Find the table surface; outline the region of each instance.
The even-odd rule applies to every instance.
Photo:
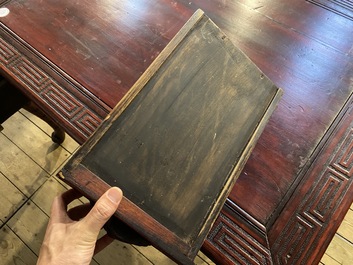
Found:
[[[284,90],[284,95],[229,197],[229,206],[246,220],[239,223],[261,242],[259,234],[268,236],[293,195],[318,152],[340,113],[352,93],[353,19],[350,12],[325,5],[328,1],[294,1],[284,0],[250,2],[245,0],[229,1],[218,0],[212,1],[149,1],[145,0],[127,1],[67,1],[14,0],[4,2],[10,13],[0,19],[0,55],[1,73],[10,80],[49,115],[61,123],[67,132],[82,144],[87,139],[111,110],[121,99],[197,8],[201,8],[228,36],[276,85]],[[344,211],[344,202],[340,211]]]

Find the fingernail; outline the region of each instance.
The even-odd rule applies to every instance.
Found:
[[[116,203],[120,202],[120,201],[122,197],[122,192],[119,188],[113,187],[115,188],[111,188],[108,192],[107,195],[110,200],[114,203]]]

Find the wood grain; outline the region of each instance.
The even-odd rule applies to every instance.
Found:
[[[0,134],[0,141],[1,145],[0,152],[0,165],[1,171],[11,182],[19,190],[28,197],[45,182],[48,177],[47,171],[46,172],[18,147],[15,145],[4,136],[4,134]],[[29,182],[32,185],[28,185]]]
[[[69,152],[68,152],[60,146],[52,142],[45,133],[20,113],[16,113],[16,114],[12,116],[12,120],[11,124],[4,123],[4,128],[3,133],[22,150],[26,153],[31,155],[31,158],[37,161],[40,167],[41,167],[49,174],[53,173],[69,156]],[[29,129],[27,134],[20,135],[8,133],[8,131],[15,130],[23,131],[26,128],[30,128]],[[43,156],[43,149],[45,149],[49,156]],[[15,128],[10,128],[10,126],[15,126]]]
[[[69,7],[66,11],[53,1],[12,1],[5,2],[11,9],[11,16],[1,20],[1,57],[3,64],[1,68],[13,82],[22,87],[72,134],[82,143],[87,139],[87,134],[81,133],[91,131],[129,89],[171,39],[195,9],[201,8],[220,26],[233,42],[249,56],[276,84],[285,90],[284,97],[262,136],[231,195],[228,206],[234,214],[229,217],[239,226],[243,228],[249,240],[256,239],[259,244],[270,249],[266,244],[269,231],[285,210],[292,195],[298,193],[298,183],[303,180],[304,172],[314,159],[321,140],[326,137],[332,124],[351,93],[353,24],[351,20],[306,1],[298,0],[225,1],[221,0],[209,1],[152,1],[139,0],[131,2],[98,3],[74,2],[60,2]],[[321,244],[326,244],[327,239],[335,232],[326,230],[321,238]],[[88,48],[100,56],[87,58]],[[45,94],[46,84],[53,84]],[[334,218],[342,218],[336,212]],[[305,249],[302,253],[308,253],[311,249]],[[102,42],[96,41],[97,35]]]
[[[198,11],[184,26],[143,75],[88,142],[75,154],[75,158],[63,169],[64,180],[94,199],[108,186],[94,179],[99,178],[111,186],[117,185],[122,188],[125,197],[118,213],[119,217],[157,246],[173,257],[176,253],[193,258],[226,198],[280,97],[281,91],[240,51],[229,40],[209,18]]]
[[[98,145],[89,153],[82,163],[111,185],[117,185],[123,188],[125,196],[155,217],[182,237],[186,235],[197,235],[204,220],[197,220],[209,211],[209,206],[225,184],[219,181],[220,177],[229,175],[249,141],[252,134],[274,96],[271,82],[262,77],[260,72],[241,54],[228,52],[226,47],[220,50],[219,45],[223,45],[221,36],[218,38],[210,37],[219,33],[212,30],[211,26],[207,24],[201,28],[196,27],[192,30],[199,32],[183,42],[174,53],[173,58],[164,63],[163,68],[153,77],[100,141]],[[174,224],[168,223],[167,219],[172,220]],[[207,36],[210,41],[203,41]],[[159,216],[164,212],[166,216]],[[154,181],[144,181],[149,179]]]
[[[335,235],[330,245],[327,250],[326,254],[332,257],[335,257],[335,260],[340,264],[350,264],[353,260],[353,245],[341,237],[337,235]]]
[[[21,238],[28,247],[37,255],[39,255],[39,251],[43,240],[49,218],[46,214],[42,211],[32,202],[28,201],[25,206],[20,209],[9,221],[7,225],[17,236]]]
[[[26,199],[26,196],[11,183],[0,171],[0,199],[1,203],[0,212],[0,221],[2,222],[6,222],[22,205]]]
[[[323,256],[320,263],[318,264],[323,265],[340,265],[340,263],[338,261],[326,254],[324,255]]]
[[[347,240],[351,242],[352,245],[353,243],[353,211],[351,208],[347,213],[340,226],[340,227],[337,232],[339,235],[343,237]]]
[[[17,264],[32,265],[36,264],[37,256],[26,246],[22,242],[7,226],[3,226],[0,231],[1,242],[0,255],[2,264],[6,265]]]

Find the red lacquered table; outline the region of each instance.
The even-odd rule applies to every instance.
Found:
[[[350,10],[325,0],[305,0],[245,1],[200,0],[196,1],[149,1],[145,0],[127,1],[64,1],[13,0],[3,1],[2,6],[8,8],[10,14],[0,19],[0,74],[5,77],[63,129],[80,143],[84,142],[173,37],[196,9],[201,8],[230,38],[276,85],[284,90],[284,95],[252,154],[203,246],[203,250],[219,264],[317,264],[353,200],[352,176],[353,168],[352,100],[351,95],[353,88],[353,15]]]

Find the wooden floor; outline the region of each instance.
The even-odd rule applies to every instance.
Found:
[[[0,223],[1,227],[0,236],[0,264],[35,264],[48,219],[51,203],[54,196],[68,188],[67,186],[55,177],[56,173],[78,147],[77,143],[68,137],[63,144],[59,146],[53,143],[49,136],[53,130],[46,124],[22,109],[14,115],[3,124],[4,129],[0,134]],[[121,243],[116,241],[102,252],[95,256],[93,264],[174,264],[170,259],[152,247],[137,247]],[[353,203],[343,222],[322,259],[321,264],[329,265],[340,264],[353,264]],[[196,259],[196,264],[213,264],[201,251]]]

